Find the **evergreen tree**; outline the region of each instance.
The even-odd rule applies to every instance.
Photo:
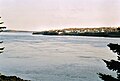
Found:
[[[2,22],[1,20],[0,24],[0,32],[4,31],[3,30],[3,29],[7,28],[1,25],[5,22]],[[3,51],[5,47],[0,47],[0,53],[3,53]],[[3,41],[0,41],[0,43],[3,43]],[[0,18],[1,19],[1,16]]]
[[[103,59],[103,60],[106,64],[106,66],[109,70],[114,71],[116,71],[117,77],[114,77],[110,75],[99,73],[98,74],[101,79],[105,81],[120,81],[120,45],[111,43],[110,43],[107,45],[110,49],[111,50],[115,53],[117,53],[117,60],[112,60],[108,61]]]

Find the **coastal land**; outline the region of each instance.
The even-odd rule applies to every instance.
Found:
[[[69,28],[58,30],[52,30],[46,31],[34,32],[31,34],[36,35],[40,35],[38,34],[45,35],[59,35],[63,36],[61,35],[67,36],[65,35],[74,36],[91,36],[106,37],[120,37],[120,27],[100,27],[98,28]]]
[[[0,75],[0,81],[31,81],[29,80],[24,80],[18,77],[14,76],[10,76]]]

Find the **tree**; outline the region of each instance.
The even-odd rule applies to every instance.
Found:
[[[98,74],[101,79],[105,81],[120,81],[120,45],[111,43],[110,43],[107,45],[110,49],[111,50],[115,53],[117,53],[117,60],[112,60],[108,61],[103,59],[103,60],[106,64],[106,66],[109,70],[116,71],[117,77],[114,77],[110,75],[99,73]]]
[[[1,20],[0,24],[0,32],[4,31],[3,30],[3,29],[7,28],[1,25],[5,22],[2,22]],[[3,51],[5,47],[0,47],[0,53],[3,53]],[[3,41],[0,41],[0,43],[3,43]],[[1,16],[0,18],[1,19]]]

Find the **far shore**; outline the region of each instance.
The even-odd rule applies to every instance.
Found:
[[[71,28],[59,30],[51,30],[47,31],[35,32],[31,33],[34,35],[45,35],[60,36],[87,36],[102,37],[120,37],[120,28],[118,27],[114,28],[116,27],[102,27],[100,28]]]
[[[23,33],[31,33],[33,35],[43,35],[58,36],[85,36],[100,37],[114,37],[119,38],[120,36],[120,27],[102,27],[98,28],[71,28],[56,30],[41,31],[37,32],[39,31],[24,31],[20,30],[22,31],[18,30],[5,30],[2,32],[13,32],[16,33],[14,32]]]

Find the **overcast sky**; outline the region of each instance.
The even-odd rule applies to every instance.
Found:
[[[93,27],[98,26],[96,27],[103,26],[120,26],[120,0],[0,0],[0,16],[2,16],[2,20],[6,23],[5,24],[8,28],[9,29],[30,30],[40,30],[55,29],[59,29],[67,27]]]

